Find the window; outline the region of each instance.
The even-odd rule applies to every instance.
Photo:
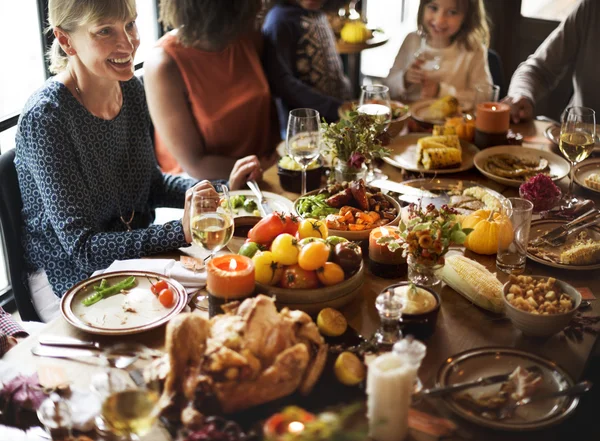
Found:
[[[521,0],[521,14],[525,17],[549,20],[552,21],[561,21],[565,19],[580,0]]]

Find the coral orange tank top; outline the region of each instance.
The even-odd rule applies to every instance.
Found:
[[[262,157],[271,154],[279,141],[278,129],[269,86],[254,44],[250,39],[239,39],[220,52],[211,52],[183,46],[179,43],[175,35],[168,33],[157,42],[176,62],[185,84],[191,109],[199,131],[203,139],[205,154],[238,158],[252,154]],[[182,173],[182,169],[157,132],[155,140],[155,149],[158,162],[162,170],[167,173]]]

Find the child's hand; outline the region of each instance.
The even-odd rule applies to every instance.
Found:
[[[424,73],[421,67],[423,61],[417,59],[408,69],[405,74],[404,78],[406,84],[421,84],[424,78]]]
[[[440,89],[440,83],[435,80],[425,78],[422,83],[421,88],[421,99],[428,99],[435,98],[438,96]]]

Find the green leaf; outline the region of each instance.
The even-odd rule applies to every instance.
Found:
[[[453,231],[450,237],[451,241],[458,245],[462,245],[464,242],[466,238],[466,234],[462,231],[458,230],[460,231]]]
[[[473,231],[475,230],[472,228],[466,228],[461,230],[465,235],[468,235]]]

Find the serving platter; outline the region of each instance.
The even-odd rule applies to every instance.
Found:
[[[558,146],[560,139],[560,125],[552,124],[546,128],[544,132],[544,136],[553,143]],[[597,142],[593,151],[596,152],[600,152],[600,142]],[[597,138],[600,134],[599,131],[600,129],[600,125],[596,125],[596,132]]]
[[[504,154],[510,154],[523,159],[536,160],[542,158],[547,160],[551,177],[554,181],[558,181],[568,175],[571,167],[568,161],[559,155],[546,151],[518,146],[509,145],[498,146],[485,149],[477,153],[474,158],[475,167],[484,175],[490,179],[505,185],[515,187],[519,187],[525,180],[511,179],[495,175],[486,170],[486,165],[488,158],[495,155]]]
[[[97,275],[80,282],[66,292],[61,301],[61,312],[66,321],[75,327],[89,333],[103,335],[127,335],[143,332],[161,326],[183,310],[187,301],[187,295],[183,286],[176,281],[157,273],[145,271],[119,271]],[[107,280],[110,286],[134,275],[137,285],[126,293],[119,293],[103,299],[90,306],[84,306],[82,300],[94,292],[94,285],[99,285],[103,278]],[[169,286],[174,295],[174,304],[170,307],[163,307],[151,290],[151,285],[163,279]]]
[[[466,351],[448,358],[442,365],[437,374],[436,385],[442,387],[454,384],[476,380],[482,377],[513,372],[518,366],[525,368],[535,366],[540,369],[543,380],[542,384],[536,393],[540,394],[561,391],[575,384],[567,372],[555,363],[551,361],[530,353],[516,349],[496,347],[489,347]],[[557,424],[571,415],[575,410],[579,402],[579,397],[562,397],[534,402],[526,406],[518,407],[513,416],[502,420],[487,418],[476,413],[466,407],[452,395],[444,399],[449,408],[456,414],[469,421],[488,428],[514,431],[537,430]],[[468,390],[474,396],[480,393],[492,393],[500,388],[502,384],[496,384]]]
[[[594,173],[600,174],[600,158],[594,158],[585,160],[577,164],[574,168],[574,179],[577,184],[591,191],[595,192],[600,193],[600,190],[592,188],[585,183],[585,179]]]
[[[391,151],[390,156],[382,158],[384,161],[395,167],[414,172],[418,172],[426,174],[447,174],[460,172],[468,170],[472,168],[474,164],[474,157],[478,154],[479,150],[476,146],[466,141],[461,140],[462,152],[462,161],[459,166],[451,168],[426,170],[422,165],[417,164],[417,143],[419,139],[431,135],[430,133],[412,133],[407,135],[398,137],[392,140],[388,147]]]
[[[588,265],[575,265],[558,263],[551,260],[531,251],[531,247],[528,246],[527,257],[534,261],[551,267],[572,270],[591,270],[600,269],[600,262]],[[565,220],[546,220],[542,219],[531,222],[529,239],[530,243],[543,234],[569,222]],[[600,241],[600,228],[598,226],[583,229],[589,238]],[[546,246],[541,249],[546,252],[560,253],[561,247],[554,247]],[[564,246],[568,246],[576,240],[577,234],[572,234],[567,240]]]

